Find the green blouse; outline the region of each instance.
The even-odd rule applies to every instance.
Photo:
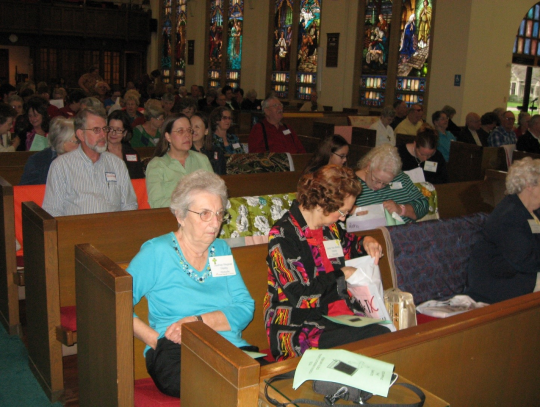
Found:
[[[148,164],[146,172],[146,185],[148,197],[148,201],[151,208],[170,207],[171,196],[178,183],[184,176],[197,170],[202,169],[209,172],[213,172],[212,167],[206,155],[190,150],[184,167],[178,160],[174,159],[167,153],[162,157],[155,157]]]

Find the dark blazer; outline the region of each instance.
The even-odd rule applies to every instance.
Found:
[[[458,126],[450,119],[448,121],[447,131],[449,131],[457,138],[460,133],[461,133],[462,129]]]
[[[48,172],[52,161],[57,157],[57,153],[49,147],[29,157],[24,168],[24,172],[18,185],[37,185],[46,184]]]
[[[470,130],[466,127],[457,136],[457,141],[476,145],[476,143]],[[488,137],[489,135],[482,129],[477,130],[477,134],[483,147],[487,147],[488,145]]]
[[[133,149],[129,143],[123,141],[122,146],[122,151],[123,159],[125,163],[129,173],[130,179],[138,179],[145,178],[145,175],[142,162],[138,153]]]
[[[477,301],[494,303],[533,292],[536,283],[537,273],[540,268],[540,234],[533,234],[528,222],[532,217],[517,195],[513,194],[505,197],[489,216],[479,239],[474,246],[470,258],[468,268],[468,287],[465,293]]]
[[[526,133],[519,137],[516,146],[516,150],[523,151],[536,154],[540,154],[540,143],[528,130]]]

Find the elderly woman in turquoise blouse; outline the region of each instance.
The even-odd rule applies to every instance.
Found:
[[[245,152],[237,136],[229,132],[233,120],[232,111],[228,106],[215,108],[212,112],[209,119],[210,123],[210,129],[213,135],[213,144],[215,148],[222,150],[224,154],[230,154],[243,153]]]
[[[166,119],[161,130],[161,136],[152,159],[147,166],[146,175],[146,183],[149,205],[153,208],[166,207],[170,205],[172,193],[180,180],[188,174],[200,169],[210,172],[214,172],[206,155],[191,150],[192,144],[193,131],[189,118],[183,114]]]
[[[127,270],[133,277],[133,305],[137,304],[144,295],[148,299],[149,326],[134,315],[134,336],[146,343],[145,354],[147,370],[159,390],[171,396],[180,397],[180,374],[182,335],[182,324],[200,321],[216,331],[235,346],[245,350],[258,351],[256,347],[249,345],[242,337],[241,332],[253,318],[254,303],[244,283],[227,242],[217,238],[223,221],[227,215],[226,208],[227,199],[225,183],[218,175],[199,170],[181,179],[172,195],[170,207],[178,222],[178,230],[147,241],[132,261]]]

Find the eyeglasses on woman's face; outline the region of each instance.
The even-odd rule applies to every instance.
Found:
[[[180,136],[189,135],[193,135],[194,132],[192,128],[177,128],[179,129],[175,129],[171,130],[171,133],[175,133],[179,135]]]
[[[215,212],[214,212],[210,210],[204,210],[200,212],[193,211],[188,209],[188,212],[194,213],[199,215],[202,221],[206,222],[210,222],[215,214],[216,219],[220,222],[223,222],[229,219],[230,215],[229,214],[226,210],[222,209]]]
[[[113,134],[114,135],[122,135],[126,133],[127,132],[126,130],[122,128],[123,129],[118,128],[114,129],[116,128],[109,127],[109,133]]]

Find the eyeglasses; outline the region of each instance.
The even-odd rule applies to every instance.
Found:
[[[68,143],[76,144],[79,144],[79,141],[76,139],[72,139],[65,141]]]
[[[161,116],[157,118],[152,118],[158,121],[163,121],[166,119],[162,116]]]
[[[128,131],[124,129],[116,129],[109,127],[109,133],[112,133],[114,135],[121,135],[126,133]]]
[[[348,155],[344,154],[338,154],[334,152],[331,153],[339,157],[340,159],[345,160],[347,159]]]
[[[380,186],[385,187],[389,185],[389,183],[386,183],[379,180],[374,177],[372,172],[370,172],[371,176],[371,178],[372,182],[376,185],[382,185]]]
[[[270,108],[283,108],[283,104],[279,103],[271,105],[267,106]]]
[[[108,126],[104,126],[106,127],[96,127],[89,129],[83,129],[81,130],[85,130],[92,131],[95,135],[100,134],[100,132],[107,133],[111,131],[111,128]]]
[[[343,212],[339,209],[337,209],[337,211],[340,215],[340,217],[347,217],[348,213],[344,212]]]
[[[222,115],[221,120],[232,120],[232,117],[230,116],[223,116]]]
[[[230,216],[228,212],[227,211],[222,209],[215,212],[208,210],[204,210],[200,212],[196,212],[188,209],[188,212],[191,212],[199,215],[202,221],[206,222],[210,222],[212,218],[212,217],[215,213],[215,215],[218,221],[222,222],[228,220]]]
[[[184,136],[185,134],[189,134],[193,135],[193,129],[191,128],[183,129],[185,128],[178,128],[180,129],[172,130],[171,129],[171,133],[176,133],[181,136]]]
[[[505,117],[505,120],[513,122],[515,122],[515,118],[513,117]]]

